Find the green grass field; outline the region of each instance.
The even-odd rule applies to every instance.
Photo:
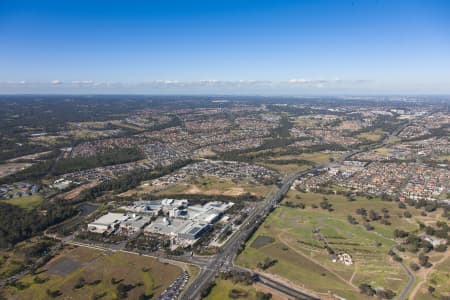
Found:
[[[311,167],[310,165],[300,164],[281,164],[271,163],[274,162],[270,160],[268,161],[260,164],[270,169],[275,170],[279,172],[288,174],[289,173],[297,172],[309,169]]]
[[[383,136],[383,131],[379,129],[371,131],[361,133],[356,136],[360,139],[367,140],[371,142],[376,142],[381,140]]]
[[[314,153],[304,153],[296,155],[295,154],[274,156],[275,157],[269,157],[258,159],[258,163],[271,169],[276,170],[282,173],[290,173],[302,171],[311,168],[315,164],[325,163],[330,161],[331,158],[335,159],[339,157],[339,153],[327,152],[316,152]],[[288,161],[290,160],[307,161],[311,164],[305,163],[280,163],[277,161]]]
[[[216,286],[212,289],[209,295],[203,299],[208,300],[223,300],[234,299],[228,296],[233,289],[247,294],[247,297],[241,297],[242,299],[255,300],[256,298],[256,290],[252,285],[248,286],[240,284],[235,284],[230,280],[217,279],[215,282]]]
[[[410,207],[406,209],[414,216],[408,219],[403,217],[404,209],[399,209],[397,203],[359,197],[353,202],[348,201],[346,197],[338,195],[325,195],[315,193],[303,193],[291,190],[282,202],[294,204],[302,203],[306,205],[305,209],[282,206],[276,209],[266,220],[250,240],[242,254],[238,256],[236,263],[245,267],[255,269],[265,258],[276,259],[277,263],[265,271],[280,276],[302,287],[320,293],[325,293],[329,291],[347,299],[365,299],[356,288],[362,283],[369,283],[373,286],[388,288],[398,292],[402,289],[409,278],[399,264],[393,261],[387,254],[390,248],[395,244],[393,232],[396,228],[407,230],[413,230],[419,228],[416,219],[420,217],[420,211]],[[381,214],[381,210],[385,208],[389,210],[391,226],[374,221],[370,222],[374,227],[374,231],[368,231],[362,226],[363,222],[360,216],[355,213],[356,208],[364,207],[368,212],[371,208]],[[333,262],[328,252],[324,247],[324,239],[336,253],[347,253],[351,255],[354,264],[348,266],[338,262]],[[273,238],[274,242],[258,248],[250,246],[258,236],[268,236]],[[320,208],[319,204],[326,196],[335,211],[329,212]],[[353,215],[360,224],[354,225],[350,224],[347,219],[348,214]],[[316,204],[319,208],[312,208],[312,204]],[[426,218],[433,219],[434,215],[430,215]]]
[[[4,279],[14,274],[23,269],[24,266],[36,260],[36,257],[30,257],[26,254],[28,250],[43,242],[50,240],[41,236],[37,236],[18,243],[14,247],[7,249],[0,249],[0,279]]]
[[[303,153],[298,155],[294,155],[290,156],[289,158],[302,160],[310,161],[316,163],[322,163],[329,162],[331,158],[338,158],[340,154],[333,152],[314,152],[312,153]],[[288,157],[282,157],[282,156],[278,159],[288,159],[288,158]]]
[[[17,198],[8,199],[4,199],[0,200],[1,202],[8,203],[14,205],[16,205],[27,210],[29,210],[33,209],[37,207],[41,204],[43,200],[42,196],[38,194],[33,194],[35,195],[21,197]]]
[[[399,142],[400,140],[401,142],[401,138],[400,138],[396,136],[391,136],[393,137],[389,137],[388,141],[387,139],[387,144],[395,144]]]
[[[450,257],[446,256],[448,257],[441,263],[436,266],[434,271],[429,275],[424,283],[421,288],[416,295],[414,299],[440,299],[445,296],[450,298]],[[435,290],[431,294],[428,290],[428,286],[432,286]]]
[[[108,253],[86,248],[79,247],[72,249],[67,249],[60,255],[46,264],[38,275],[27,275],[19,281],[26,287],[21,290],[15,287],[8,287],[5,292],[9,298],[20,299],[48,299],[47,290],[54,291],[58,290],[63,294],[58,298],[71,299],[91,299],[96,295],[103,295],[102,299],[117,299],[117,287],[119,283],[136,285],[128,293],[128,299],[137,299],[141,294],[157,296],[161,294],[175,278],[181,274],[181,269],[175,266],[159,262],[152,258],[120,252]],[[74,288],[81,278],[85,280],[84,286],[80,288]],[[46,281],[42,283],[36,283],[36,276]],[[114,277],[116,283],[112,282]]]

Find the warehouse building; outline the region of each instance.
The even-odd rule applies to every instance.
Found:
[[[111,231],[118,227],[120,223],[128,219],[130,217],[121,213],[109,213],[92,222],[88,224],[88,230],[92,232],[99,233],[103,234],[104,233],[111,230]]]

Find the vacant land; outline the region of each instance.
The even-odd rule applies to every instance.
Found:
[[[53,244],[53,240],[41,236],[37,236],[24,241],[17,244],[13,247],[9,249],[0,249],[0,279],[4,279],[9,277],[22,270],[27,265],[39,258],[35,253],[34,249],[41,248],[39,245],[46,245],[49,247]]]
[[[320,127],[334,122],[341,119],[337,116],[333,116],[329,115],[322,118],[318,118],[312,115],[308,115],[310,116],[301,116],[297,117],[294,121],[294,124],[298,127]]]
[[[322,151],[322,152],[305,153],[297,154],[285,155],[277,156],[272,158],[271,157],[269,161],[290,160],[299,160],[308,161],[312,163],[322,163],[327,162],[332,158],[338,158],[340,154],[337,152]]]
[[[264,197],[274,187],[271,185],[266,185],[258,184],[245,180],[234,180],[226,178],[221,178],[214,176],[201,176],[203,177],[187,178],[180,180],[173,184],[164,184],[152,185],[148,182],[144,182],[141,186],[123,193],[122,196],[130,196],[134,194],[138,195],[152,193],[162,196],[167,196],[181,194],[185,195],[186,194],[216,195],[237,196],[243,195],[248,193],[258,197]]]
[[[405,209],[412,214],[411,218],[403,218],[404,209],[398,208],[398,203],[358,197],[353,201],[348,201],[347,197],[336,195],[324,195],[316,193],[303,193],[291,190],[278,208],[268,217],[249,242],[245,250],[237,259],[237,263],[245,267],[254,269],[262,267],[267,259],[274,260],[263,272],[280,276],[286,280],[301,287],[320,293],[332,293],[348,299],[365,299],[358,291],[359,284],[364,283],[393,290],[397,293],[401,291],[407,281],[408,276],[398,263],[393,261],[388,254],[390,248],[396,244],[393,233],[396,228],[410,231],[418,228],[417,220],[424,222],[437,216],[430,214],[426,217],[420,217],[420,210],[409,207]],[[354,212],[363,206],[367,211],[374,210],[380,214],[383,209],[387,209],[391,225],[384,225],[379,222],[372,221],[373,230],[367,232],[361,217]],[[332,256],[327,248],[332,249],[335,255],[346,253],[352,257],[352,264],[348,265],[332,261]],[[320,203],[324,201],[324,196],[333,209],[331,212],[320,207]],[[351,225],[347,219],[348,215],[352,215],[359,224]],[[268,243],[267,237],[271,237],[275,241]],[[266,242],[264,246],[261,242],[261,236]],[[304,205],[304,209],[297,207]]]
[[[269,161],[262,163],[258,163],[261,165],[273,170],[275,170],[279,172],[287,174],[291,173],[298,172],[311,168],[311,165],[307,164],[299,163],[279,163],[278,161],[274,160],[267,160]]]
[[[33,164],[29,163],[15,163],[11,162],[11,163],[0,164],[0,178],[10,175],[14,174],[31,166]]]
[[[128,289],[125,296],[130,299],[136,299],[141,295],[151,296],[155,297],[161,294],[175,278],[181,274],[181,269],[175,266],[159,262],[151,258],[121,252],[109,253],[86,248],[67,248],[61,255],[53,259],[43,267],[37,275],[28,275],[20,280],[21,289],[14,287],[7,287],[6,292],[10,299],[49,299],[49,293],[59,294],[66,299],[91,299],[96,296],[105,299],[117,299],[121,297],[120,292],[123,288]]]
[[[339,157],[341,153],[324,151],[323,152],[305,153],[299,154],[301,155],[296,155],[295,158],[303,160],[309,161],[320,164],[321,163],[325,163],[330,161],[330,159],[335,159]]]
[[[378,148],[374,149],[374,153],[375,152],[380,155],[386,155],[386,157],[389,152],[389,148],[383,147]]]
[[[450,160],[450,154],[444,154],[446,155],[441,155],[437,156],[435,160],[441,162],[449,162]]]
[[[279,155],[275,153],[277,155],[271,156],[263,157],[257,160],[257,164],[258,163],[267,167],[278,171],[284,173],[290,173],[302,171],[311,168],[313,165],[318,164],[326,163],[333,159],[337,159],[340,155],[339,153],[335,152],[324,152],[304,153],[299,154]]]
[[[259,291],[272,294],[272,300],[287,300],[287,297],[275,291],[258,284],[249,285],[237,284],[234,283],[230,280],[218,279],[215,281],[215,285],[208,296],[203,299],[208,300],[227,300],[238,299],[257,300],[256,293]]]
[[[366,140],[371,142],[375,142],[380,141],[383,137],[384,132],[378,129],[372,131],[360,133],[357,137],[360,139]]]
[[[388,144],[395,144],[399,142],[400,140],[401,142],[401,138],[400,138],[396,136],[392,136],[388,138],[387,143]]]
[[[13,163],[21,160],[36,160],[43,156],[44,156],[51,153],[51,151],[44,151],[46,152],[41,152],[28,155],[26,155],[10,159],[7,162]]]
[[[450,285],[448,284],[450,281],[450,253],[443,253],[445,254],[440,254],[434,257],[429,256],[432,260],[433,265],[431,269],[420,270],[419,275],[422,280],[413,290],[410,295],[410,299],[442,299],[445,297],[450,297]],[[429,291],[431,286],[433,290]]]
[[[84,191],[94,187],[95,186],[100,182],[98,181],[93,181],[86,184],[83,184],[65,193],[60,197],[66,200],[72,200],[76,198]]]
[[[209,300],[216,300],[231,299],[230,294],[233,290],[237,291],[241,294],[241,298],[246,299],[256,299],[256,291],[254,287],[250,285],[250,286],[239,284],[235,284],[230,280],[217,279],[215,282],[216,286],[212,289],[210,294],[204,299]]]
[[[274,242],[275,241],[272,237],[268,236],[261,236],[261,235],[254,239],[251,245],[251,247],[258,249],[265,246],[270,244]]]
[[[42,203],[43,199],[42,195],[37,194],[33,194],[33,195],[9,199],[4,199],[0,200],[2,202],[14,205],[16,205],[22,208],[29,210],[33,209],[37,207]]]

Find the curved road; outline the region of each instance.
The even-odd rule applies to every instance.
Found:
[[[255,210],[247,219],[247,225],[235,234],[223,247],[223,251],[216,256],[209,264],[202,268],[201,272],[191,285],[186,289],[181,298],[183,300],[195,300],[200,298],[202,292],[214,279],[220,268],[225,265],[233,266],[233,261],[238,249],[247,239],[257,229],[261,222],[266,217],[289,190],[296,179],[326,167],[330,164],[318,165],[311,169],[289,175],[285,177],[279,190],[273,195],[266,198],[265,205],[260,208]],[[385,136],[382,140],[369,146],[365,150],[357,149],[343,154],[340,160],[343,161],[358,153],[372,150],[386,145],[389,138],[397,135],[406,127],[411,123],[407,122],[398,127],[395,131],[390,134]],[[406,270],[410,277],[409,281],[397,299],[403,300],[411,288],[415,280],[414,274],[402,263],[403,268]],[[292,292],[299,292],[271,279],[263,278],[266,280],[261,282],[277,290],[288,289]],[[304,293],[305,299],[318,299],[310,295]]]

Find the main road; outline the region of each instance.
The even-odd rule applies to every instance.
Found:
[[[287,176],[283,179],[281,187],[273,194],[268,196],[265,200],[263,205],[253,211],[248,217],[244,226],[223,246],[222,250],[209,264],[202,268],[201,272],[198,276],[185,291],[181,299],[186,300],[192,300],[199,299],[203,290],[213,281],[220,268],[225,265],[232,266],[232,262],[237,254],[238,250],[258,227],[264,219],[289,190],[295,180],[324,166],[319,166],[312,169],[292,174]],[[302,292],[283,285],[279,284],[277,289],[281,291],[285,291],[289,289],[298,294]],[[272,287],[277,286],[276,281],[270,280],[264,277],[264,281],[261,280],[262,283]],[[318,299],[311,296],[304,293],[304,299]]]
[[[222,251],[218,254],[205,266],[203,266],[201,272],[191,285],[186,289],[181,298],[183,300],[195,300],[201,298],[201,292],[212,283],[216,275],[222,266],[233,266],[233,261],[237,253],[239,248],[254,232],[265,218],[290,189],[294,181],[306,175],[327,167],[331,164],[325,164],[323,165],[316,165],[314,168],[289,175],[284,178],[281,186],[276,193],[267,197],[264,202],[264,205],[254,210],[247,219],[247,225],[240,229],[223,247]],[[272,279],[265,277],[259,273],[260,282],[274,289],[282,292],[288,295],[302,295],[302,299],[319,299],[302,291],[292,288]],[[386,135],[382,140],[363,149],[357,149],[344,153],[339,160],[343,161],[358,153],[372,150],[376,148],[385,146],[388,142],[389,138],[397,136],[400,132],[410,124],[410,122],[403,123],[394,131],[390,134]],[[410,289],[414,280],[414,274],[407,272],[410,278],[408,284],[401,293],[399,299],[403,299]],[[409,270],[405,267],[408,272]]]

